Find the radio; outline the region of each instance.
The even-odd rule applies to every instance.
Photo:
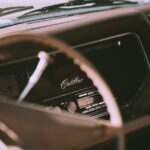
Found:
[[[50,99],[44,100],[40,103],[43,105],[44,105],[52,107],[56,107],[57,109],[64,110],[68,111],[72,113],[79,113],[85,115],[87,115],[91,117],[100,118],[108,118],[109,116],[106,106],[101,95],[99,95],[97,90],[93,87],[89,87],[84,89],[83,89],[79,91],[68,93],[67,94],[56,97]]]

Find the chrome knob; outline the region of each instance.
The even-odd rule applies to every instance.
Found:
[[[73,102],[69,102],[67,107],[68,111],[72,113],[76,112],[77,108],[77,105]]]

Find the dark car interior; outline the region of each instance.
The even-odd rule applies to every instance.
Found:
[[[0,125],[0,129],[2,122],[18,136],[14,142],[13,138],[0,132],[0,136],[7,145],[18,145],[25,149],[37,150],[60,149],[108,150],[114,150],[118,149],[119,133],[123,133],[125,139],[123,145],[126,150],[150,150],[150,4],[140,6],[136,6],[88,13],[64,18],[63,22],[59,17],[57,21],[52,23],[51,20],[42,20],[25,23],[18,25],[13,30],[13,26],[2,29],[0,29]],[[39,51],[43,51],[50,56],[48,62],[38,80],[26,94],[22,94],[24,90],[34,73],[39,62]],[[115,124],[117,116],[116,112],[120,111],[123,122],[121,129],[114,126],[110,126],[109,121]],[[114,103],[110,104],[107,100],[107,93],[109,96],[109,91],[106,86],[106,96],[104,85],[98,82],[102,79],[112,92]],[[97,120],[101,120],[102,126],[99,127]],[[44,62],[46,58],[42,55]],[[95,75],[91,73],[96,70]],[[100,78],[96,76],[99,74]]]

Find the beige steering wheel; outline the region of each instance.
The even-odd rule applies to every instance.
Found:
[[[65,118],[64,121],[63,125],[67,125],[69,129],[69,125],[72,119],[73,121],[75,123],[74,126],[76,126],[80,127],[80,126],[89,128],[91,132],[91,136],[92,138],[92,133],[99,134],[99,140],[90,138],[90,142],[88,143],[89,139],[82,142],[82,140],[78,142],[78,144],[76,148],[83,148],[93,144],[97,143],[106,138],[110,136],[118,136],[119,144],[119,149],[122,150],[124,149],[124,138],[122,129],[123,125],[123,124],[119,108],[111,91],[109,87],[106,83],[102,77],[90,62],[83,56],[79,53],[63,42],[54,38],[44,37],[39,36],[35,35],[14,35],[16,36],[12,36],[2,39],[1,40],[1,45],[8,43],[5,41],[8,41],[13,43],[17,42],[30,41],[30,40],[36,43],[39,43],[45,46],[51,47],[56,49],[65,54],[70,58],[72,59],[75,64],[79,66],[82,71],[84,71],[89,78],[93,83],[93,84],[98,90],[99,94],[101,94],[105,103],[107,106],[108,111],[110,115],[110,121],[103,120],[99,119],[93,119],[89,118],[86,116],[82,116],[78,114],[70,114],[66,112],[55,112],[55,115],[60,117],[61,118],[57,118],[58,123],[62,124],[62,118]],[[20,106],[24,105],[26,108],[26,104],[22,103],[21,104],[17,104],[15,105]],[[97,132],[99,132],[98,128],[101,128],[100,133]],[[66,145],[64,149],[69,149]],[[89,127],[88,122],[92,123]],[[84,123],[83,125],[80,121],[81,121],[85,122]],[[71,128],[73,128],[73,124],[71,124]],[[51,114],[51,111],[47,112]],[[42,107],[38,106],[37,107],[41,108]],[[66,119],[67,123],[65,124]],[[34,106],[35,108],[36,110],[36,106]],[[61,146],[62,148],[63,149],[63,146]],[[71,147],[74,148],[76,147]]]

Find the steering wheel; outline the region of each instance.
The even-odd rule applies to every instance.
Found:
[[[74,64],[79,66],[82,71],[86,73],[86,74],[103,98],[110,116],[110,121],[103,120],[99,119],[95,119],[84,116],[77,114],[73,114],[66,112],[60,112],[53,110],[48,110],[43,109],[43,106],[29,106],[29,104],[23,102],[19,104],[11,101],[5,100],[9,98],[1,97],[0,104],[0,121],[2,121],[19,135],[20,138],[27,147],[28,148],[39,150],[42,149],[81,149],[102,141],[113,136],[118,136],[119,143],[118,148],[122,150],[124,149],[124,142],[123,129],[122,131],[123,124],[120,112],[116,102],[110,89],[102,77],[102,76],[86,58],[80,53],[76,51],[66,44],[57,39],[53,38],[45,37],[34,35],[25,35],[17,35],[11,36],[1,39],[0,48],[0,52],[3,60],[19,59],[19,55],[18,57],[17,54],[21,54],[20,49],[16,50],[16,55],[12,54],[11,47],[10,45],[21,44],[25,43],[26,41],[30,41],[43,45],[47,47],[56,49],[63,53],[73,60]],[[29,57],[31,53],[35,55],[39,52],[39,50],[29,51],[27,50],[22,53],[26,53]],[[47,141],[39,143],[39,136],[45,140]],[[9,53],[2,50],[6,47],[10,49]],[[32,140],[29,140],[29,136],[32,136]],[[47,135],[52,135],[55,137],[50,137]],[[12,124],[14,121],[17,125]],[[64,138],[69,137],[68,140]],[[40,125],[42,122],[42,126]]]

